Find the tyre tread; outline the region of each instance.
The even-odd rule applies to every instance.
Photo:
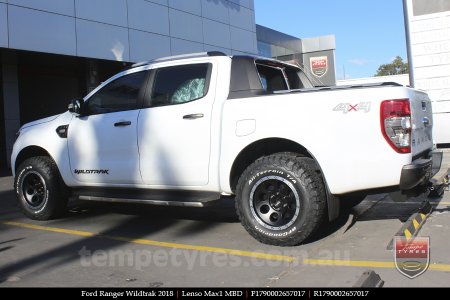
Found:
[[[28,217],[35,220],[47,220],[54,219],[61,216],[66,210],[67,200],[68,202],[66,188],[59,173],[58,168],[54,160],[49,157],[43,156],[35,156],[37,157],[32,157],[24,161],[17,170],[18,175],[25,167],[32,165],[41,172],[45,174],[48,179],[46,183],[48,185],[50,184],[54,186],[47,186],[47,189],[51,189],[52,193],[49,197],[47,206],[42,213],[38,214],[32,213],[25,208],[23,204],[20,203],[21,211]],[[14,184],[15,190],[17,190],[17,175]]]
[[[240,221],[243,226],[254,238],[263,243],[278,246],[294,246],[299,244],[312,235],[320,226],[324,218],[326,207],[326,193],[322,178],[318,173],[315,163],[311,158],[303,157],[290,153],[279,153],[268,156],[259,159],[247,168],[239,180],[236,191],[236,195],[235,207]],[[275,238],[267,236],[254,229],[251,224],[242,214],[241,201],[240,196],[244,187],[245,182],[249,180],[253,172],[263,167],[268,168],[275,167],[284,169],[293,174],[302,182],[310,194],[310,203],[311,211],[307,212],[308,218],[308,222],[304,222],[303,226],[297,230],[297,233],[286,237],[279,237]]]

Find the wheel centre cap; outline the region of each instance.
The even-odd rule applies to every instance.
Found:
[[[281,209],[283,205],[283,199],[278,193],[276,194],[271,196],[270,199],[270,205],[271,205],[273,209],[277,210],[277,211]]]

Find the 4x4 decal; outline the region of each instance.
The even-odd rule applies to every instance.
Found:
[[[334,111],[340,111],[344,113],[345,114],[352,112],[363,112],[367,113],[370,112],[371,108],[371,103],[369,102],[362,102],[355,104],[345,103],[341,103],[336,106],[333,110]]]

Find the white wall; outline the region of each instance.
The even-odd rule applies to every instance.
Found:
[[[0,0],[0,47],[104,59],[122,61],[141,61],[158,57],[192,52],[217,50],[229,54],[244,53],[257,54],[255,17],[253,0],[38,0]]]
[[[413,0],[408,0],[409,10],[411,42],[411,47],[413,59],[415,80],[415,86],[420,89],[426,90],[433,102],[434,122],[434,141],[437,143],[450,143],[450,41],[450,11],[414,16]]]
[[[409,77],[408,73],[403,75],[383,76],[376,77],[360,78],[352,79],[340,80],[336,81],[338,86],[350,85],[367,84],[376,83],[389,82],[393,82],[398,83],[402,85],[407,86],[409,85]]]

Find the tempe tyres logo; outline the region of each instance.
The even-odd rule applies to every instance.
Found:
[[[310,68],[312,73],[317,77],[322,77],[327,73],[328,69],[328,60],[327,56],[321,56],[319,57],[311,57],[310,60]]]
[[[411,279],[412,279],[424,273],[427,269],[429,265],[430,258],[429,243],[429,237],[417,237],[413,239],[408,239],[404,237],[395,237],[395,264],[398,271],[402,274]]]

